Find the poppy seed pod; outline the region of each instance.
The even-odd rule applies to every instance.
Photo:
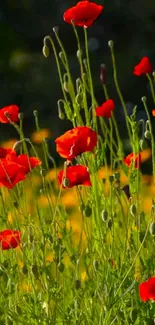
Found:
[[[135,205],[134,204],[130,206],[130,211],[131,215],[135,216],[137,212],[137,209]]]
[[[50,53],[49,48],[47,45],[44,45],[42,49],[42,52],[45,58],[49,57]]]
[[[154,223],[151,223],[150,228],[150,232],[154,237],[155,233],[155,222],[153,222]]]

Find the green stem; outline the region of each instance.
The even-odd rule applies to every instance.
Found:
[[[146,97],[142,97],[143,104],[147,115],[149,121],[149,125],[151,136],[152,153],[152,166],[153,170],[154,186],[155,184],[155,144],[154,140],[152,127],[151,120],[147,106],[146,101],[147,101]]]
[[[155,95],[153,83],[151,78],[149,74],[147,73],[146,75],[149,81],[151,92],[154,103],[155,105]]]
[[[116,89],[124,111],[126,121],[126,125],[128,130],[128,134],[131,140],[131,133],[129,124],[128,119],[127,109],[121,92],[118,81],[117,74],[116,64],[114,52],[113,46],[113,42],[111,41],[109,41],[109,44],[111,55],[113,67],[113,76]]]

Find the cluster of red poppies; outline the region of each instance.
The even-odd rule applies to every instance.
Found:
[[[26,176],[30,171],[32,169],[41,164],[41,162],[38,158],[34,157],[29,157],[28,155],[24,154],[17,155],[16,151],[11,148],[6,149],[4,148],[0,148],[0,187],[4,186],[8,188],[8,189],[12,189],[16,184],[23,180],[25,180]],[[12,248],[16,248],[20,242],[20,232],[16,230],[5,230],[0,232],[0,239],[1,249],[4,250]],[[0,123],[14,123],[19,121],[18,117],[19,109],[17,105],[11,105],[0,109]]]

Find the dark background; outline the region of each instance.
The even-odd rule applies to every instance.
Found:
[[[52,50],[49,59],[44,58],[42,54],[42,46],[44,36],[49,34],[55,39],[54,34],[52,30],[53,26],[59,25],[60,36],[65,46],[71,67],[71,71],[76,79],[79,75],[79,68],[76,57],[77,46],[72,27],[63,21],[63,12],[70,7],[75,5],[78,1],[72,0],[2,0],[0,6],[0,108],[12,104],[17,104],[24,113],[24,130],[27,137],[35,129],[33,112],[36,108],[39,112],[39,118],[41,127],[46,127],[51,129],[55,138],[69,128],[70,124],[66,120],[62,121],[58,118],[57,106],[57,102],[62,96],[55,60]],[[105,6],[103,13],[99,18],[88,30],[89,45],[91,66],[95,89],[95,94],[100,105],[104,100],[104,96],[99,77],[100,73],[100,63],[106,63],[108,74],[107,82],[110,96],[115,100],[117,106],[116,111],[118,114],[118,122],[122,127],[124,119],[121,107],[112,80],[112,70],[111,59],[107,41],[111,39],[115,41],[115,49],[118,71],[120,85],[130,114],[134,105],[138,104],[138,119],[146,117],[141,101],[141,97],[145,95],[149,97],[149,108],[150,112],[154,107],[147,80],[145,76],[137,77],[132,74],[133,68],[144,55],[148,55],[155,70],[155,5],[154,0],[103,0],[94,1]],[[0,141],[9,138],[15,134],[13,128],[8,125],[0,125]],[[82,28],[78,28],[82,46],[84,45]]]

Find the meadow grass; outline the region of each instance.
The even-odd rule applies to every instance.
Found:
[[[140,168],[140,162],[135,169],[135,159],[128,167],[125,163],[124,144],[114,111],[111,118],[97,117],[94,110],[98,107],[89,60],[87,31],[84,27],[85,47],[85,53],[82,52],[77,30],[73,23],[78,48],[77,57],[79,64],[79,77],[75,82],[71,74],[68,59],[59,35],[58,29],[54,28],[54,39],[49,36],[44,38],[43,55],[49,57],[49,46],[52,45],[59,74],[63,97],[58,102],[58,112],[61,119],[69,119],[72,123],[73,127],[86,126],[97,132],[98,136],[97,144],[93,151],[80,154],[73,161],[73,165],[80,164],[88,167],[92,186],[83,186],[79,185],[63,189],[58,183],[57,177],[60,170],[64,168],[64,174],[69,162],[62,158],[62,168],[57,167],[45,140],[50,134],[50,130],[40,130],[38,112],[34,111],[36,130],[31,139],[25,138],[22,130],[23,116],[20,114],[20,125],[10,121],[11,126],[16,128],[19,141],[15,146],[21,152],[41,158],[42,164],[28,174],[27,179],[17,184],[11,191],[5,187],[0,187],[0,229],[16,229],[21,231],[21,243],[16,249],[0,250],[0,324],[11,325],[34,325],[38,324],[69,325],[77,324],[81,325],[144,324],[152,324],[155,317],[154,305],[150,300],[145,303],[139,297],[139,284],[154,275],[155,269],[155,203],[154,199],[155,189],[155,153],[154,140],[146,97],[141,98],[147,114],[147,123],[143,120],[136,121],[136,106],[131,115],[127,115],[127,108],[119,86],[113,42],[109,41],[115,87],[125,118],[131,150],[135,155],[141,152],[142,163],[152,156],[152,173],[150,177],[142,174]],[[106,83],[103,81],[103,101],[110,99]],[[152,96],[154,101],[154,89],[152,76],[146,74],[151,86]],[[60,53],[56,51],[55,40],[60,48]]]

